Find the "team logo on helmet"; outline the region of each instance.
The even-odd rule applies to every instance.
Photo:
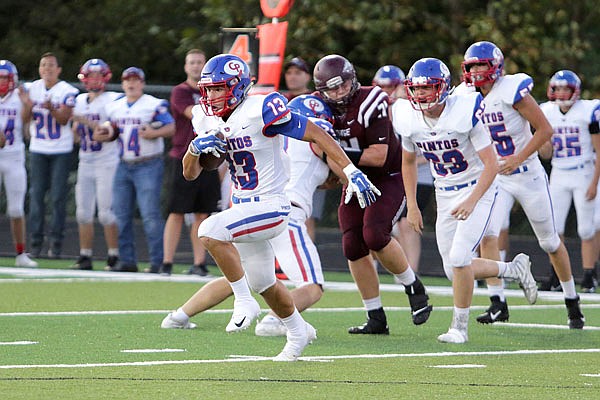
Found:
[[[236,60],[232,60],[224,64],[224,70],[227,74],[234,75],[238,75],[244,72],[245,68],[243,64]]]

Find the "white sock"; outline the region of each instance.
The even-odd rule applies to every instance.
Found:
[[[288,330],[289,335],[299,337],[306,335],[306,323],[299,312],[294,307],[294,312],[290,316],[281,319],[284,324]]]
[[[499,250],[500,260],[502,261],[506,261],[506,259],[507,251],[505,250]]]
[[[119,249],[117,248],[109,248],[108,251],[108,256],[119,256]]]
[[[492,285],[488,284],[488,292],[490,297],[494,296],[498,296],[500,299],[500,301],[504,302],[505,300],[504,287],[502,283],[499,285]]]
[[[243,299],[247,299],[252,297],[245,275],[237,281],[233,282],[229,282],[234,294],[236,300],[238,299],[242,300]]]
[[[173,313],[172,314],[172,318],[183,323],[185,323],[189,320],[189,316],[183,311],[181,307],[180,307]]]
[[[567,299],[573,299],[577,297],[577,295],[575,287],[575,283],[573,278],[572,275],[569,281],[563,282],[561,280],[560,284],[562,288],[564,294],[564,298]]]
[[[468,330],[468,325],[469,313],[470,309],[469,307],[465,308],[461,308],[454,306],[453,317],[451,328],[457,329],[461,331],[466,333]]]
[[[503,278],[518,279],[517,275],[512,272],[511,266],[511,262],[496,261],[496,262],[498,266],[499,272],[497,276],[499,278]]]
[[[381,308],[382,308],[382,304],[380,296],[377,296],[377,297],[369,299],[363,299],[363,303],[367,311],[375,310]]]
[[[398,280],[400,282],[405,286],[408,286],[413,283],[416,279],[414,272],[410,266],[405,270],[405,271],[399,274],[395,274],[395,276]]]
[[[80,254],[81,256],[90,257],[92,256],[92,249],[85,248],[81,248],[83,249],[80,249]]]

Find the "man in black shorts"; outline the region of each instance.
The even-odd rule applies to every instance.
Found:
[[[190,228],[190,238],[193,249],[194,262],[188,273],[203,276],[208,275],[208,270],[205,264],[206,252],[197,235],[198,228],[201,222],[214,212],[218,211],[218,203],[220,199],[220,183],[218,171],[203,171],[195,181],[187,181],[183,178],[182,167],[182,160],[190,142],[194,137],[191,121],[192,116],[191,109],[199,100],[200,94],[197,84],[206,60],[205,54],[201,50],[193,49],[186,54],[184,70],[187,76],[186,81],[176,86],[172,91],[170,101],[172,113],[175,119],[176,131],[172,139],[172,148],[169,153],[167,168],[172,171],[168,207],[169,214],[165,224],[163,245],[164,251],[163,263],[159,271],[149,271],[155,273],[160,272],[166,275],[171,273],[175,251],[179,242],[182,228],[185,218],[185,214],[193,213],[194,218]]]

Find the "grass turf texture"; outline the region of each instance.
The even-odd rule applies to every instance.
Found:
[[[276,396],[301,399],[407,398],[448,399],[498,399],[595,398],[600,392],[600,377],[580,375],[600,373],[599,352],[594,352],[527,354],[524,350],[600,349],[600,330],[575,331],[502,325],[484,326],[476,324],[475,317],[488,302],[487,297],[477,296],[474,300],[475,310],[471,312],[470,341],[465,345],[438,344],[436,337],[447,330],[451,317],[451,296],[432,295],[433,313],[427,324],[419,327],[412,326],[408,309],[387,311],[390,336],[355,336],[346,333],[346,327],[364,322],[364,311],[343,309],[362,306],[357,292],[326,291],[316,310],[304,313],[305,318],[318,329],[318,339],[305,350],[304,357],[323,357],[317,361],[304,361],[288,364],[269,361],[246,361],[231,355],[273,357],[283,348],[286,338],[258,338],[250,330],[237,334],[225,334],[224,328],[230,317],[231,299],[219,306],[217,311],[200,315],[192,319],[200,326],[194,330],[163,330],[158,327],[166,312],[183,303],[200,285],[195,283],[22,280],[2,283],[0,278],[0,342],[35,341],[39,344],[0,346],[0,391],[2,399],[46,399],[51,398],[114,399],[221,399],[227,396],[260,399]],[[540,301],[538,306],[511,309],[510,323],[566,324],[566,311],[561,302]],[[139,310],[146,313],[7,316],[14,312],[115,311]],[[385,307],[408,307],[407,296],[400,292],[383,292],[382,297]],[[600,326],[600,309],[597,301],[582,304],[588,325]],[[148,353],[123,353],[123,349],[186,349],[182,352]],[[10,365],[65,365],[61,368],[1,368]],[[347,274],[328,274],[328,280],[349,280]],[[449,284],[443,280],[424,278],[426,285]],[[525,305],[525,300],[510,298],[509,306]],[[164,365],[133,365],[137,363],[172,362]],[[85,364],[107,364],[112,366],[85,367]],[[462,365],[474,368],[437,368]]]

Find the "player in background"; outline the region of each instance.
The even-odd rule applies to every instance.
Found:
[[[423,227],[422,216],[417,204],[416,188],[417,184],[417,153],[419,149],[429,162],[435,181],[437,206],[436,239],[446,275],[452,281],[454,305],[453,319],[448,332],[437,337],[440,342],[463,343],[468,342],[468,321],[473,292],[474,280],[491,277],[502,277],[516,280],[521,283],[528,302],[533,305],[537,298],[537,287],[530,270],[529,256],[518,254],[513,261],[508,263],[473,257],[473,253],[487,228],[495,202],[497,190],[494,180],[497,170],[497,163],[489,135],[478,117],[482,113],[481,95],[474,93],[450,96],[451,76],[447,66],[436,58],[424,58],[416,62],[410,69],[406,82],[408,99],[396,102],[393,107],[394,130],[402,136],[403,156],[402,166],[408,207],[407,219],[411,227],[421,234]]]
[[[230,284],[235,297],[233,315],[225,331],[232,332],[247,328],[259,314],[261,308],[251,294],[249,287],[261,295],[270,307],[283,322],[287,330],[287,343],[274,361],[295,361],[310,342],[316,338],[316,330],[302,318],[295,306],[292,296],[286,287],[275,278],[273,244],[269,241],[286,230],[291,207],[284,191],[289,179],[289,161],[283,151],[284,140],[286,136],[316,143],[343,172],[349,183],[345,194],[349,202],[355,193],[362,207],[366,207],[375,202],[379,191],[351,162],[332,137],[305,117],[288,111],[286,98],[276,92],[266,95],[246,96],[251,86],[249,67],[238,57],[227,53],[212,58],[205,64],[199,84],[202,95],[200,112],[195,112],[192,122],[198,137],[192,141],[183,161],[185,179],[195,179],[201,172],[200,156],[204,153],[225,154],[229,165],[233,188],[231,207],[206,219],[197,233]]]
[[[421,253],[421,236],[413,229],[409,225],[407,221],[405,208],[402,213],[398,222],[394,225],[393,234],[405,252],[408,261],[412,269],[418,273]],[[406,89],[404,85],[405,75],[403,71],[398,67],[394,65],[386,65],[379,68],[373,79],[372,84],[380,87],[388,94],[390,101],[390,107],[399,98],[406,99]],[[433,178],[431,174],[427,160],[421,156],[417,156],[418,171],[417,188],[417,198],[420,211],[424,210],[430,202],[433,194]],[[399,280],[394,275],[394,281],[399,284]]]
[[[26,233],[24,206],[27,187],[27,175],[25,165],[25,147],[23,137],[22,104],[19,92],[23,90],[19,86],[17,69],[13,63],[7,60],[0,60],[0,180],[3,184],[7,202],[7,214],[10,219],[12,238],[16,253],[15,266],[33,268],[38,266],[37,262],[33,261],[25,251],[26,239]]]
[[[554,131],[550,142],[546,142],[547,155],[551,156],[550,192],[557,230],[563,238],[567,216],[573,201],[577,217],[577,231],[581,241],[581,254],[584,274],[580,289],[586,293],[595,292],[598,284],[594,268],[594,264],[598,256],[595,240],[594,214],[595,200],[600,173],[600,131],[599,127],[600,111],[600,100],[580,100],[581,80],[575,73],[569,70],[562,70],[555,73],[550,79],[547,92],[549,101],[540,106]]]
[[[484,41],[474,43],[466,50],[462,66],[465,84],[474,86],[484,97],[485,110],[480,117],[492,137],[499,162],[499,174],[497,178],[499,189],[498,203],[487,234],[492,238],[497,238],[501,225],[510,211],[508,198],[512,197],[519,202],[529,220],[541,248],[548,254],[561,283],[568,312],[569,327],[573,329],[583,329],[585,320],[579,306],[579,297],[576,292],[568,253],[556,230],[546,173],[537,155],[537,150],[553,136],[553,129],[530,93],[533,86],[532,78],[525,74],[503,75],[504,58],[500,49],[494,43]],[[504,296],[503,283],[494,284],[487,283],[491,299],[491,307],[476,319],[482,323],[490,323],[508,320],[508,310]],[[494,247],[492,239],[492,246],[498,255],[497,239]],[[532,127],[536,131],[534,136],[531,131]],[[485,247],[482,242],[482,255]]]
[[[108,125],[102,124],[97,127],[94,133],[96,139],[103,142],[113,140],[117,134],[121,153],[113,184],[113,209],[117,220],[120,263],[108,270],[123,272],[138,272],[134,236],[133,223],[136,203],[141,215],[152,269],[158,270],[163,260],[163,237],[164,221],[161,214],[160,202],[164,165],[163,157],[164,145],[164,138],[172,136],[175,130],[174,120],[168,110],[168,102],[144,93],[145,75],[142,69],[130,66],[123,71],[121,77],[124,96],[106,105],[105,110],[109,121]],[[105,128],[114,126],[114,132]]]
[[[317,187],[327,179],[329,168],[314,151],[310,142],[286,138],[284,142],[285,152],[290,158],[290,180],[285,188],[285,193],[290,200],[291,208],[287,230],[270,240],[274,254],[287,277],[297,287],[290,291],[296,307],[300,313],[315,304],[322,297],[324,279],[317,249],[309,235],[305,222],[311,213],[313,194]],[[233,294],[227,279],[223,277],[212,281],[203,286],[182,306],[165,317],[161,325],[162,328],[179,328],[190,329],[195,328],[196,324],[189,322],[189,318],[215,306]],[[328,106],[320,99],[311,95],[301,95],[289,102],[288,107],[292,112],[307,116],[309,120],[333,135],[333,129],[329,121],[332,117]],[[271,311],[256,325],[255,334],[259,336],[284,336],[288,332],[282,321]]]
[[[94,218],[97,207],[98,219],[103,227],[105,240],[108,252],[106,266],[110,268],[115,267],[118,261],[118,230],[112,205],[113,201],[113,180],[119,160],[119,148],[116,141],[100,142],[95,140],[93,135],[95,127],[108,120],[104,107],[121,95],[115,92],[105,92],[105,85],[110,81],[112,74],[109,65],[101,59],[94,58],[88,60],[81,66],[78,77],[87,91],[76,97],[72,120],[74,130],[79,136],[79,161],[75,189],[76,211],[79,232],[80,256],[72,268],[84,270],[93,270],[92,254],[93,256]]]
[[[313,78],[318,94],[332,109],[334,116],[334,130],[345,152],[354,164],[361,167],[370,179],[382,192],[381,198],[372,206],[365,209],[356,201],[339,201],[338,218],[341,231],[343,252],[348,261],[349,268],[358,287],[368,318],[366,324],[349,328],[349,334],[388,334],[389,330],[379,291],[379,278],[370,256],[371,251],[383,267],[393,274],[403,284],[410,303],[412,320],[415,325],[424,324],[429,317],[432,308],[429,304],[426,289],[410,267],[404,252],[397,240],[392,237],[391,232],[404,207],[405,201],[401,170],[401,157],[400,140],[393,130],[388,114],[388,95],[378,86],[360,88],[353,65],[347,59],[339,55],[328,55],[318,61],[314,69]]]
[[[62,69],[54,53],[44,53],[41,57],[39,65],[39,79],[26,86],[27,92],[22,92],[24,127],[28,124],[31,137],[29,148],[29,170],[35,172],[30,174],[28,225],[31,237],[31,252],[34,257],[39,257],[44,240],[46,210],[45,197],[49,190],[52,213],[50,224],[48,257],[57,258],[61,257],[66,215],[66,204],[69,191],[68,178],[72,162],[73,134],[69,121],[71,117],[78,90],[66,82],[59,79]]]

